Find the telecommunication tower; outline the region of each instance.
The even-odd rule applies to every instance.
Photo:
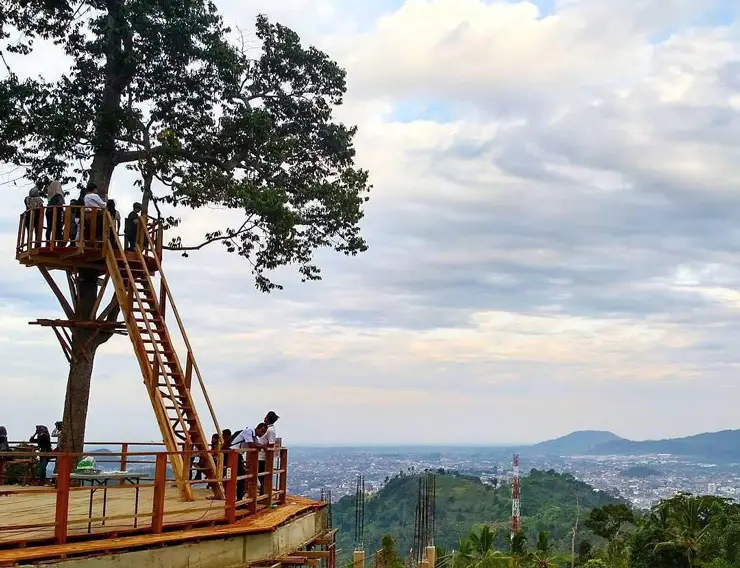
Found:
[[[511,527],[511,536],[513,537],[520,529],[520,483],[519,460],[519,454],[513,454],[513,469],[512,492],[512,504]]]

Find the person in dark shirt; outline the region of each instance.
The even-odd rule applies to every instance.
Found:
[[[133,204],[133,210],[128,215],[125,221],[124,233],[125,241],[125,251],[134,251],[136,246],[139,218],[139,216],[142,210],[142,204],[137,202]]]
[[[53,452],[51,438],[48,428],[43,425],[37,425],[35,434],[29,439],[29,443],[37,443],[38,451],[43,454],[49,454]],[[43,485],[46,481],[46,473],[47,467],[52,457],[48,455],[43,455],[39,457],[39,482]]]

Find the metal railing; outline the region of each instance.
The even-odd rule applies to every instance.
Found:
[[[121,451],[93,452],[78,454],[55,452],[45,454],[22,448],[0,454],[0,548],[52,543],[63,544],[71,538],[75,540],[102,538],[132,534],[156,534],[175,527],[234,523],[263,509],[287,503],[287,475],[288,461],[286,448],[269,448],[264,450],[264,471],[260,472],[259,449],[212,451],[223,456],[225,466],[215,478],[193,479],[189,481],[196,488],[194,501],[181,501],[169,466],[174,456],[186,460],[190,452],[166,452],[128,451],[129,447],[145,446],[151,444],[121,443]],[[37,467],[40,456],[56,460],[56,471],[51,476],[51,486],[29,486],[3,485],[5,473],[14,463]],[[102,471],[93,475],[73,471],[73,465],[84,456],[95,458],[101,464],[120,464],[120,472]],[[224,483],[225,500],[214,500],[208,487],[212,483]],[[131,464],[141,464],[132,469]]]

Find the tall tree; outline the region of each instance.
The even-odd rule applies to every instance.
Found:
[[[368,173],[354,166],[353,138],[357,129],[334,121],[333,108],[341,104],[346,87],[344,71],[322,51],[302,45],[294,32],[259,15],[255,32],[262,49],[254,59],[243,42],[229,42],[230,34],[211,0],[8,0],[0,8],[0,55],[30,56],[41,39],[51,40],[72,65],[58,80],[19,77],[7,63],[7,75],[0,83],[0,160],[25,167],[30,177],[45,174],[79,184],[92,180],[106,193],[115,169],[122,166],[140,172],[147,200],[153,183],[160,199],[174,206],[197,208],[214,205],[243,212],[242,220],[234,226],[213,227],[200,243],[186,244],[175,234],[167,248],[188,251],[216,241],[250,263],[257,288],[265,292],[281,287],[269,278],[269,271],[281,265],[296,264],[303,280],[320,280],[320,270],[314,261],[315,250],[327,247],[351,256],[367,249],[358,227],[368,190]],[[95,352],[112,334],[75,327],[72,334],[72,350],[78,354],[70,367],[60,448],[81,452]],[[81,271],[75,309],[76,320],[91,320],[98,291],[98,273]],[[102,313],[110,322],[118,315],[115,303]],[[178,219],[169,219],[171,229]]]

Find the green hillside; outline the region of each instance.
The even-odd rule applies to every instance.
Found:
[[[591,508],[621,501],[602,492],[597,492],[590,486],[569,475],[533,470],[521,480],[521,510],[523,530],[535,542],[538,531],[549,530],[552,541],[559,547],[570,549],[570,531],[576,516],[576,494],[581,507],[581,520]],[[436,544],[454,549],[461,538],[466,537],[474,525],[486,523],[499,527],[499,536],[502,544],[507,537],[511,510],[511,487],[507,485],[495,489],[491,486],[482,484],[477,478],[448,473],[436,475]],[[365,513],[365,548],[369,554],[379,549],[382,537],[389,534],[395,538],[400,552],[408,551],[412,542],[418,483],[418,475],[399,475],[389,481],[381,491],[367,499]],[[343,558],[353,549],[355,498],[351,496],[342,498],[333,508],[334,525],[339,528],[339,546]]]

